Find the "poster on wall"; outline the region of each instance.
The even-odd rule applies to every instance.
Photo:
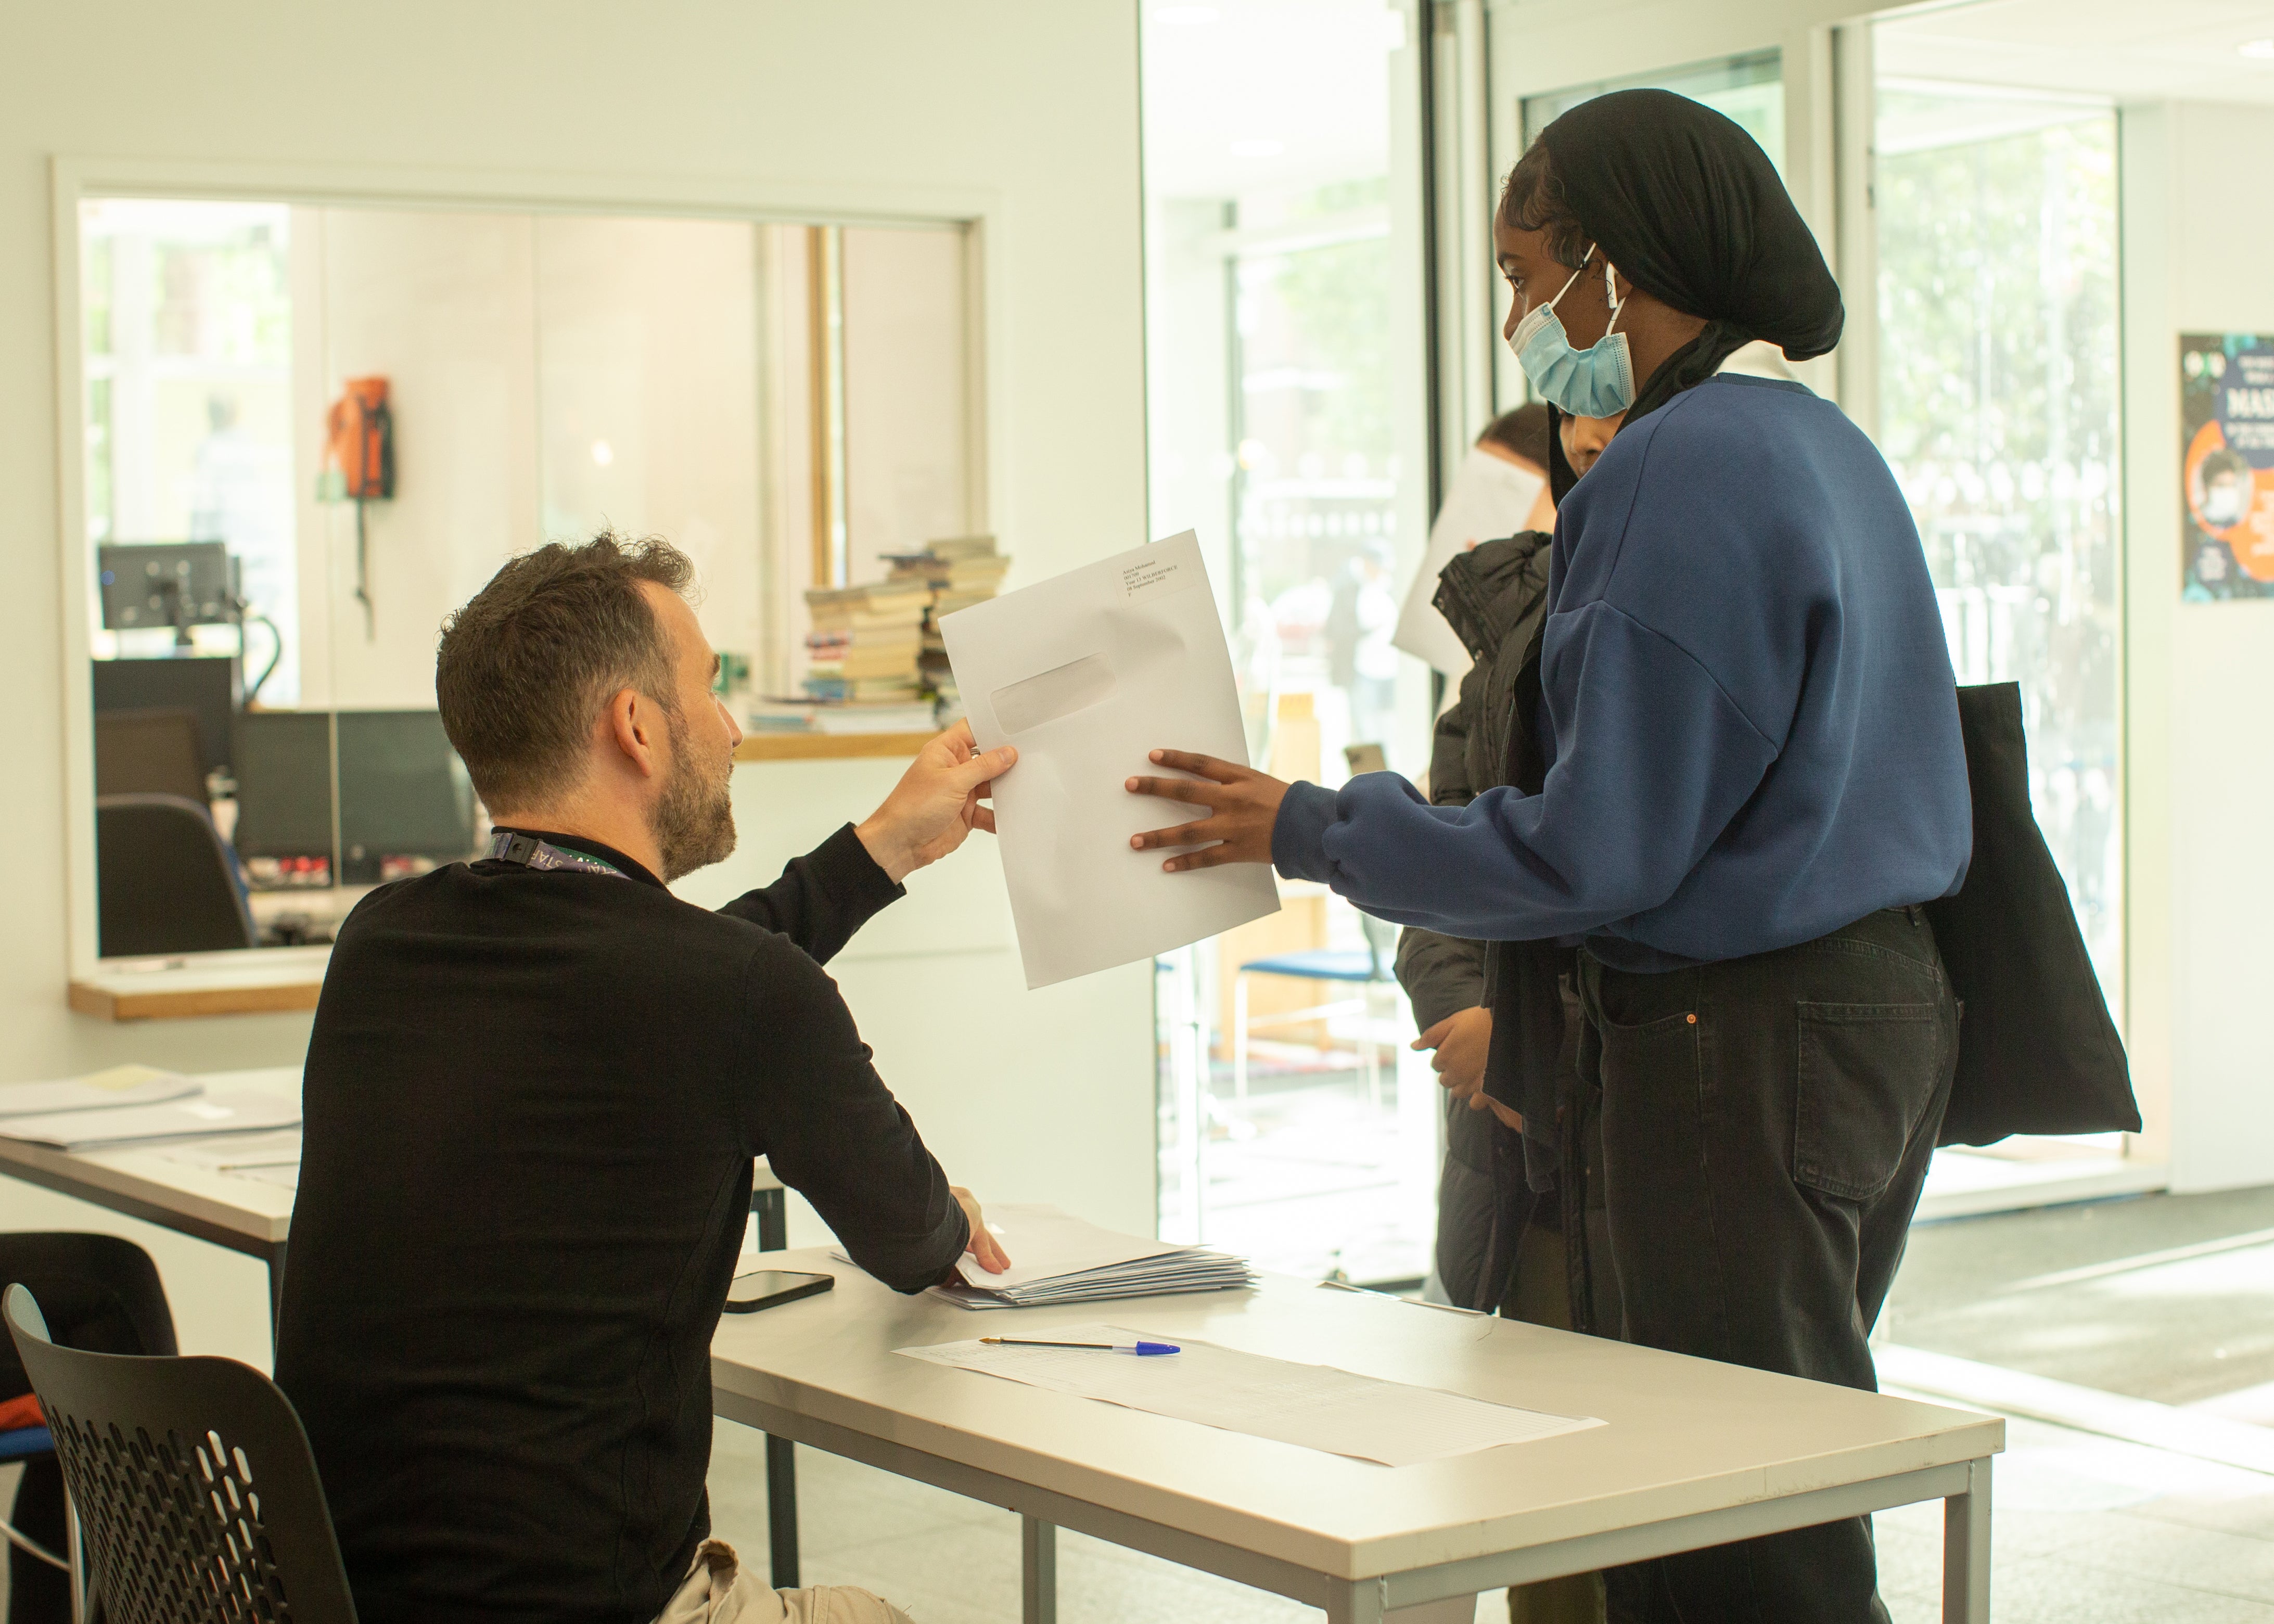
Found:
[[[2183,335],[2180,339],[2182,492],[2181,539],[2182,599],[2192,603],[2274,596],[2274,336],[2242,335]]]

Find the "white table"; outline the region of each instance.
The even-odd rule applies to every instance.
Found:
[[[1054,1530],[1060,1525],[1325,1608],[1331,1624],[1372,1624],[1396,1610],[1939,1498],[1946,1501],[1944,1617],[1947,1624],[1987,1624],[1991,1457],[2004,1447],[2003,1420],[1272,1275],[1259,1290],[975,1314],[927,1297],[904,1297],[817,1249],[767,1258],[768,1265],[834,1274],[835,1291],[722,1322],[712,1346],[713,1410],[764,1431],[1019,1512],[1024,1520],[1026,1624],[1054,1624]],[[1386,1468],[902,1357],[892,1350],[1100,1320],[1608,1423],[1601,1428],[1404,1468]]]
[[[272,1323],[282,1284],[295,1192],[289,1189],[168,1159],[156,1147],[70,1153],[0,1137],[0,1174],[263,1259],[268,1266]],[[200,1079],[211,1092],[245,1090],[297,1099],[301,1080],[299,1067],[207,1073]]]

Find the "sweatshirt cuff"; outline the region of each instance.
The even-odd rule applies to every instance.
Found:
[[[1271,851],[1274,867],[1283,877],[1327,883],[1330,878],[1330,866],[1323,848],[1324,833],[1337,816],[1336,793],[1306,781],[1291,784],[1280,805],[1272,832]]]
[[[906,895],[905,887],[891,880],[859,838],[849,821],[812,852],[810,858],[829,893],[866,915]]]

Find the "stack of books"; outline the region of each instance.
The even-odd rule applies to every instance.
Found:
[[[807,591],[812,628],[806,640],[809,660],[804,687],[809,697],[819,702],[908,703],[921,697],[920,659],[931,593],[927,583],[897,579],[860,586]]]
[[[942,726],[952,725],[964,711],[938,628],[940,617],[996,596],[1012,561],[998,551],[992,535],[930,540],[922,552],[885,555],[894,583],[923,583],[930,599],[922,627],[920,673],[926,689],[937,702],[937,719]]]

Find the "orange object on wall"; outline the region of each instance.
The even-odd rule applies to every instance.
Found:
[[[337,497],[358,500],[389,499],[394,494],[395,464],[388,380],[382,376],[347,380],[344,395],[328,409],[326,458],[328,484]]]

